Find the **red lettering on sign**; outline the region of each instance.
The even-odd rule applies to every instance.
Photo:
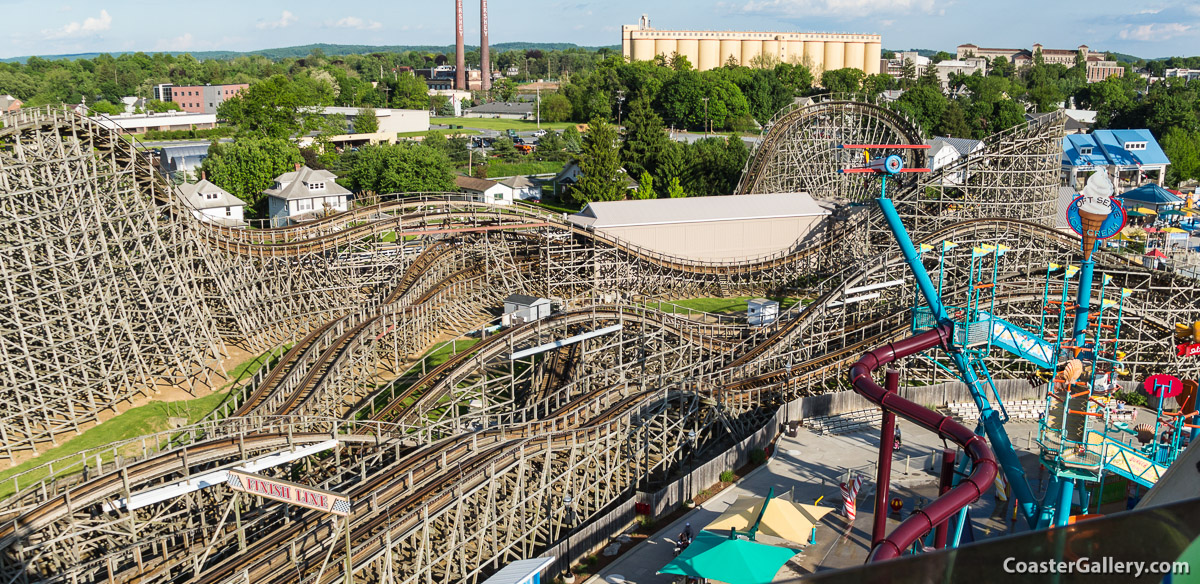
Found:
[[[1200,355],[1200,344],[1182,344],[1177,346],[1177,356],[1184,357]]]
[[[327,495],[316,493],[309,491],[297,489],[296,494],[296,502],[299,504],[312,507],[323,510],[329,507]]]

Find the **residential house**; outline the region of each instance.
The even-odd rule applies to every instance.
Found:
[[[1082,189],[1086,177],[1097,170],[1107,169],[1119,192],[1150,182],[1162,186],[1169,160],[1149,130],[1143,129],[1124,130],[1096,130],[1089,134],[1066,135],[1063,139],[1062,175],[1064,184],[1073,188]]]
[[[471,196],[471,201],[499,205],[509,205],[513,203],[512,189],[495,181],[464,176],[455,176],[455,182],[460,191]]]
[[[979,140],[945,137],[935,137],[925,142],[931,147],[927,152],[929,168],[933,171],[952,164],[972,154],[976,154],[984,149],[984,143]],[[961,185],[965,183],[968,176],[964,170],[944,174],[942,181],[943,185]]]
[[[11,95],[4,94],[6,95],[0,95],[0,113],[16,111],[22,107],[23,102]]]
[[[536,184],[526,176],[514,176],[499,181],[499,184],[510,190],[510,200],[525,200],[541,197],[541,188],[540,184]]]
[[[285,173],[276,178],[271,188],[265,190],[264,194],[268,196],[268,210],[272,226],[279,227],[312,219],[334,213],[348,210],[350,191],[335,182],[335,175],[325,170],[315,170],[297,163],[295,172]]]
[[[577,160],[572,160],[565,165],[563,169],[552,180],[554,187],[554,192],[559,195],[566,193],[578,183],[583,174]],[[630,177],[622,167],[619,171],[624,182],[627,190],[632,190],[636,189],[640,186],[637,181]]]
[[[176,187],[177,196],[185,206],[191,210],[194,217],[203,221],[226,227],[245,227],[244,212],[245,203],[225,190],[206,180],[202,180],[195,183],[186,183]]]

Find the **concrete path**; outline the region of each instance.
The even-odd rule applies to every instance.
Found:
[[[868,430],[842,435],[816,435],[802,428],[796,438],[782,436],[770,461],[691,512],[663,528],[604,568],[601,573],[588,579],[586,583],[672,584],[674,576],[654,574],[673,558],[674,541],[687,522],[695,533],[721,514],[740,495],[765,496],[773,486],[777,495],[789,496],[796,502],[812,503],[822,496],[821,505],[835,508],[836,512],[826,515],[817,529],[817,544],[804,546],[763,537],[760,542],[786,545],[801,552],[781,570],[780,577],[860,565],[865,560],[869,547],[879,431],[877,426]],[[923,498],[930,499],[936,495],[936,475],[929,470],[931,452],[942,449],[942,440],[905,421],[899,420],[904,443],[893,462],[892,482],[894,495],[905,500],[904,516]],[[841,514],[842,505],[839,484],[849,469],[863,473],[864,485],[857,502],[858,513],[852,529],[847,530],[846,520]],[[972,505],[971,515],[980,536],[986,532],[995,535],[1009,529],[1005,522],[998,518],[994,499],[989,496]],[[1036,424],[1008,424],[1009,435],[1019,449],[1026,450],[1028,432],[1036,433]],[[1038,478],[1036,457],[1027,454],[1026,468],[1031,477]],[[893,518],[889,520],[889,530],[899,522]]]

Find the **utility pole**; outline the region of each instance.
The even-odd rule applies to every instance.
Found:
[[[709,124],[708,105],[709,98],[707,97],[702,98],[705,105],[705,128],[706,136],[708,136],[710,123]]]
[[[539,131],[540,129],[540,85],[535,86],[536,94],[536,113],[537,127]]]

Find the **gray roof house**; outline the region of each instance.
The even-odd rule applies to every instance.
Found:
[[[285,173],[276,178],[271,188],[264,190],[264,194],[268,197],[268,211],[273,226],[285,226],[291,223],[309,220],[329,214],[347,210],[351,194],[349,190],[335,182],[336,175],[326,170],[316,170],[297,164],[297,171]]]
[[[195,218],[215,224],[228,227],[240,227],[245,226],[244,217],[245,202],[205,179],[195,183],[186,183],[176,187],[176,195],[183,205],[191,210]]]

